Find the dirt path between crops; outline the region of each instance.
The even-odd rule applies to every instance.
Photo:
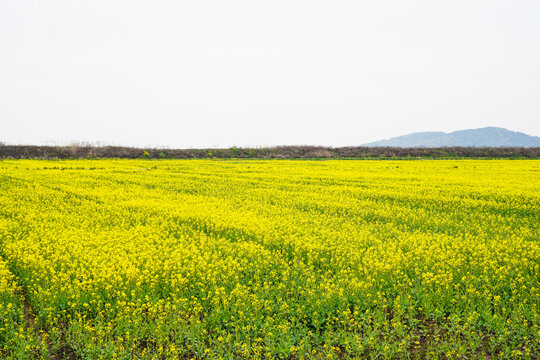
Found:
[[[26,323],[27,328],[33,331],[39,342],[47,348],[50,360],[81,360],[82,358],[76,354],[72,348],[67,345],[62,336],[62,344],[60,348],[55,352],[53,349],[52,344],[46,331],[41,331],[37,328],[36,323],[36,318],[33,311],[32,307],[27,298],[27,293],[23,290],[22,293],[24,309],[24,316]]]
[[[24,316],[26,323],[27,328],[33,331],[33,332],[38,339],[41,345],[45,344],[48,350],[48,354],[52,354],[52,348],[50,343],[45,339],[43,337],[36,327],[36,321],[35,316],[33,313],[32,308],[30,304],[27,299],[25,291],[22,291],[24,310]]]

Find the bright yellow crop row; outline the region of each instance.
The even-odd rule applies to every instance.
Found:
[[[378,357],[383,358],[448,357],[534,357],[540,350],[540,162],[535,160],[391,161],[331,161],[91,160],[53,161],[5,160],[0,162],[0,255],[37,316],[37,328],[44,331],[49,353],[69,350],[87,359],[178,358],[337,358]],[[4,296],[0,313],[10,300]],[[14,334],[0,341],[12,341]]]

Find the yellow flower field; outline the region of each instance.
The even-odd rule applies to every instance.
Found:
[[[538,358],[540,344],[540,160],[514,160],[361,161],[357,160],[302,161],[284,160],[70,160],[64,161],[2,160],[0,168],[0,358],[146,359],[327,358]],[[33,329],[24,317],[24,301],[37,320]]]

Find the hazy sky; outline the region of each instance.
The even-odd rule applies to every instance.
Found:
[[[417,131],[446,131],[487,126],[499,126],[540,136],[540,1],[453,0],[449,1],[240,0],[154,1],[0,0],[0,142],[36,144],[88,141],[120,145],[186,147],[264,146],[282,144],[354,145]]]

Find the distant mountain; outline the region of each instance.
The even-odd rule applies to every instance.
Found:
[[[448,133],[442,132],[419,132],[366,144],[362,146],[379,147],[385,146],[390,147],[540,147],[540,137],[528,135],[520,132],[516,132],[497,127],[487,127],[483,128],[457,131]]]

